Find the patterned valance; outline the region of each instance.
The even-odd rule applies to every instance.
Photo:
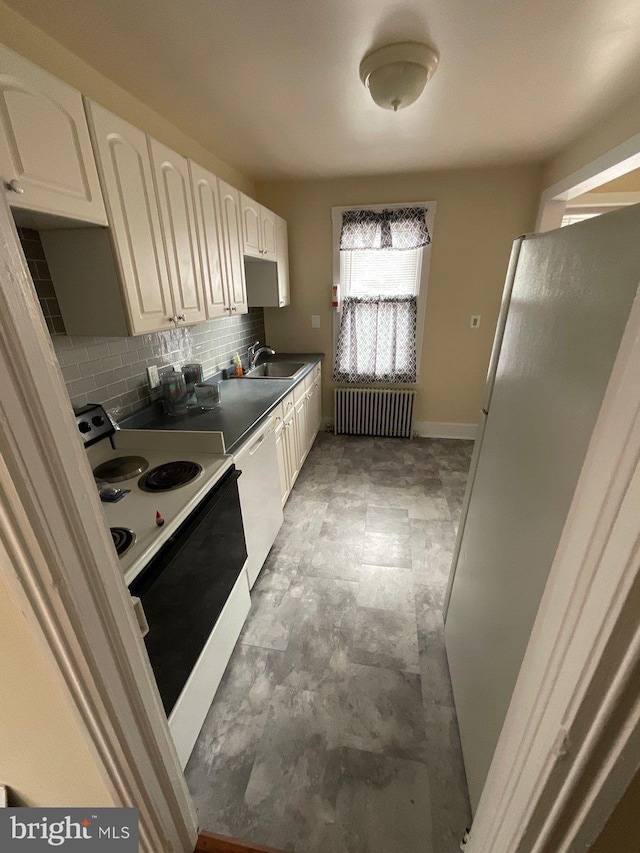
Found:
[[[387,209],[382,211],[362,210],[344,211],[343,216],[340,244],[340,251],[350,251],[378,249],[391,250],[402,250],[415,249],[429,244],[431,240],[425,220],[427,209],[417,207],[413,208]]]

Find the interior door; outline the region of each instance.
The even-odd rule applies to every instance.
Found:
[[[195,216],[188,163],[186,159],[166,146],[150,138],[149,145],[156,183],[163,234],[176,316],[182,322],[193,323],[205,320],[206,316]]]
[[[523,240],[481,449],[445,625],[445,637],[472,807],[476,809],[496,746],[618,347],[640,280],[640,206]]]

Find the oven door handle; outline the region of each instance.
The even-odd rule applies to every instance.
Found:
[[[140,597],[134,596],[130,596],[137,623],[142,637],[145,637],[149,632],[149,626]]]

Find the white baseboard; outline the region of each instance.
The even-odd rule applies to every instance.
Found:
[[[441,438],[464,439],[475,439],[478,424],[471,423],[420,422],[413,421],[413,427],[414,435],[420,437]]]

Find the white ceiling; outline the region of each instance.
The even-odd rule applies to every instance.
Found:
[[[12,7],[114,81],[178,125],[205,146],[254,178],[311,177],[402,172],[545,158],[635,90],[640,79],[640,3],[636,0],[406,0],[390,4],[389,0],[5,0]],[[376,107],[358,78],[361,57],[373,48],[397,40],[430,40],[441,53],[440,67],[415,105],[395,114]]]

